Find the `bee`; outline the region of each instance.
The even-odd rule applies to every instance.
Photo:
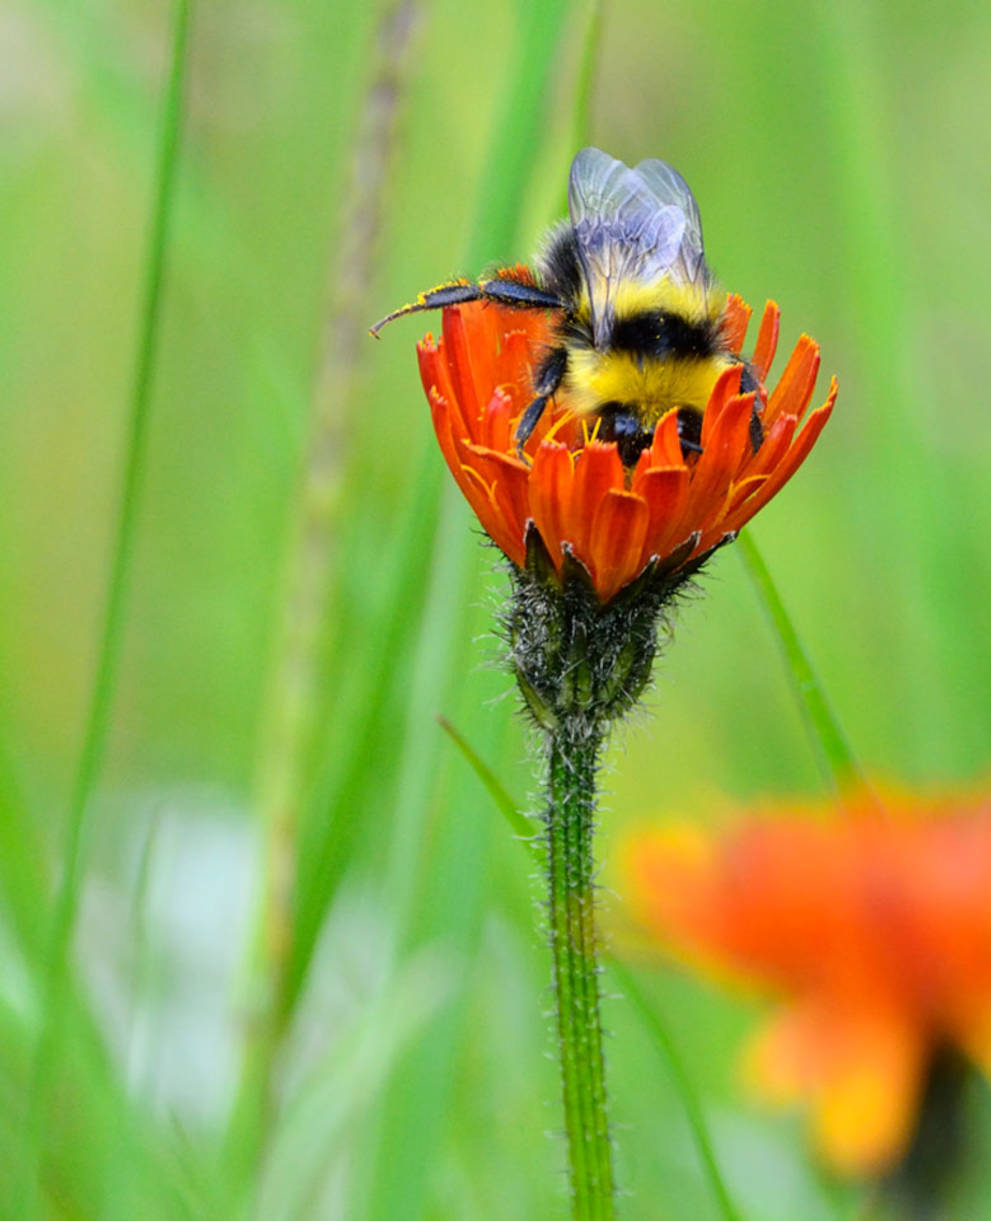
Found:
[[[728,347],[722,324],[728,296],[714,280],[706,263],[698,204],[683,177],[661,160],[645,160],[632,168],[591,146],[578,152],[571,166],[568,195],[569,217],[547,236],[533,268],[509,268],[476,282],[460,279],[438,285],[372,326],[371,334],[405,314],[479,300],[515,308],[553,311],[552,340],[533,370],[533,398],[518,421],[514,439],[520,453],[552,398],[559,393],[573,414],[596,418],[595,436],[616,443],[621,460],[629,468],[651,442],[657,423],[675,410],[683,456],[700,453],[702,416],[714,384],[724,369],[741,364],[741,394],[758,390],[759,380],[750,366]],[[763,441],[760,395],[755,396],[750,432],[755,453]]]

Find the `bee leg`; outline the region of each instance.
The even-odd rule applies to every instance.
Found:
[[[531,284],[503,277],[496,277],[480,281],[478,286],[482,297],[500,304],[523,308],[559,309],[564,306],[559,297],[544,291]]]
[[[537,368],[534,377],[534,387],[537,395],[524,411],[517,425],[515,436],[517,455],[521,454],[524,446],[531,436],[545,409],[549,400],[559,387],[567,371],[568,359],[567,349],[563,347],[550,349]]]
[[[761,404],[760,395],[756,392],[749,428],[750,439],[753,451],[756,455],[762,444],[764,439],[764,429],[760,414]],[[759,391],[759,380],[749,363],[744,363],[741,373],[740,386],[740,393],[745,394]]]
[[[549,400],[549,396],[542,395],[535,398],[526,408],[517,425],[515,436],[517,451],[517,456],[521,456],[523,448],[531,436],[545,409]]]
[[[701,443],[702,413],[695,408],[687,407],[678,408],[677,422],[679,442],[684,458],[691,452],[700,454],[704,451]]]
[[[653,438],[653,431],[643,429],[638,419],[631,414],[616,414],[614,421],[614,437],[620,459],[625,468],[635,466],[643,450],[649,447]]]
[[[448,306],[482,299],[486,295],[480,285],[466,280],[456,280],[438,286],[422,293],[413,301],[392,312],[369,328],[369,333],[376,338],[380,330],[389,323],[401,317],[416,312],[438,309]]]
[[[496,303],[519,308],[531,308],[554,309],[562,308],[562,303],[557,296],[544,292],[534,285],[504,277],[494,277],[475,283],[464,279],[455,280],[439,285],[418,295],[414,301],[403,306],[389,314],[370,328],[370,334],[375,338],[384,326],[396,319],[412,313],[443,308],[479,300],[488,300]]]

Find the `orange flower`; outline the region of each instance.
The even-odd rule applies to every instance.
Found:
[[[847,1174],[878,1174],[896,1165],[909,1146],[926,1077],[943,1048],[954,1045],[988,1072],[991,1068],[991,802],[921,807],[906,801],[888,800],[884,821],[872,816],[866,796],[820,822],[778,815],[750,819],[717,840],[667,831],[638,836],[628,844],[625,860],[634,905],[645,925],[671,948],[695,961],[769,986],[782,997],[782,1007],[751,1043],[744,1062],[751,1085],[772,1102],[809,1101],[819,1150],[836,1169]]]
[[[595,417],[578,418],[559,394],[518,456],[514,436],[517,421],[533,397],[532,371],[552,337],[549,314],[477,302],[444,309],[440,341],[428,336],[418,347],[421,375],[441,449],[456,481],[490,537],[517,566],[525,566],[528,523],[535,525],[559,576],[567,547],[589,572],[600,600],[606,602],[643,572],[652,559],[670,575],[692,564],[735,533],[778,492],[805,459],[831,413],[837,386],[832,382],[825,405],[812,412],[803,431],[796,431],[811,399],[819,364],[819,346],[805,335],[799,341],[777,386],[768,394],[763,382],[776,350],[779,310],[772,302],[765,309],[751,364],[762,383],[758,392],[764,438],[755,454],[750,435],[754,393],[739,394],[741,366],[726,370],[716,382],[703,417],[700,454],[683,455],[675,410],[661,418],[651,443],[631,470],[623,467],[615,443],[595,440]],[[730,296],[723,328],[733,352],[742,348],[751,311],[738,297]]]

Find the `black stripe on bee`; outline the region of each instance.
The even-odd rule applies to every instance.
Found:
[[[615,319],[610,335],[610,349],[638,354],[661,360],[672,357],[703,359],[718,350],[720,341],[719,323],[707,320],[697,323],[677,314],[652,311],[646,311]]]

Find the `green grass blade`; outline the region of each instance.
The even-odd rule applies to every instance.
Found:
[[[666,1062],[692,1135],[701,1164],[724,1221],[743,1221],[743,1216],[733,1202],[720,1169],[698,1096],[667,1027],[637,982],[633,973],[623,964],[614,959],[609,965],[609,969],[637,1011]]]
[[[841,728],[764,561],[749,531],[744,531],[737,541],[737,547],[778,643],[826,781],[842,792],[851,787],[863,784],[863,778]]]
[[[83,842],[91,796],[104,759],[122,642],[125,603],[133,555],[139,497],[145,463],[149,411],[161,312],[163,280],[175,181],[186,67],[190,0],[176,0],[172,25],[172,47],[154,191],[140,330],[130,406],[124,470],[94,679],[68,813],[63,862],[63,875],[55,906],[45,990],[25,1134],[26,1150],[22,1168],[23,1215],[32,1215],[35,1205],[45,1109],[50,1088],[58,1070],[60,1023],[68,971],[69,950],[78,910],[83,872]]]
[[[320,718],[326,623],[331,618],[335,573],[340,563],[339,546],[340,508],[352,446],[359,371],[367,335],[367,287],[376,273],[385,199],[399,124],[406,106],[413,35],[419,14],[415,0],[397,0],[379,13],[368,57],[368,78],[352,148],[347,187],[341,204],[330,302],[323,324],[324,346],[315,382],[301,482],[295,502],[276,633],[277,645],[270,676],[257,768],[256,801],[265,835],[263,899],[256,939],[253,991],[261,998],[247,1043],[242,1084],[227,1144],[242,1181],[271,1135],[278,1054],[296,998],[301,843],[311,779],[310,766]],[[322,897],[330,903],[337,879],[323,875]]]
[[[522,841],[536,858],[542,858],[540,846],[534,834],[534,828],[530,821],[520,810],[494,772],[482,759],[465,738],[445,716],[438,716],[437,720],[441,728],[451,739],[474,772],[510,826],[516,838]]]
[[[423,614],[425,591],[422,579],[422,556],[429,549],[441,503],[440,467],[432,439],[416,462],[417,477],[412,481],[414,502],[402,525],[396,547],[386,568],[392,575],[385,597],[385,610],[372,621],[368,634],[379,644],[369,655],[365,695],[348,728],[349,748],[340,773],[333,771],[334,759],[329,759],[324,772],[317,777],[311,802],[312,816],[302,829],[294,936],[286,983],[283,1021],[288,1021],[304,988],[322,924],[353,850],[363,830],[369,786],[373,787],[379,800],[392,777],[370,772],[367,761],[385,734],[407,672],[396,663],[403,658]]]

